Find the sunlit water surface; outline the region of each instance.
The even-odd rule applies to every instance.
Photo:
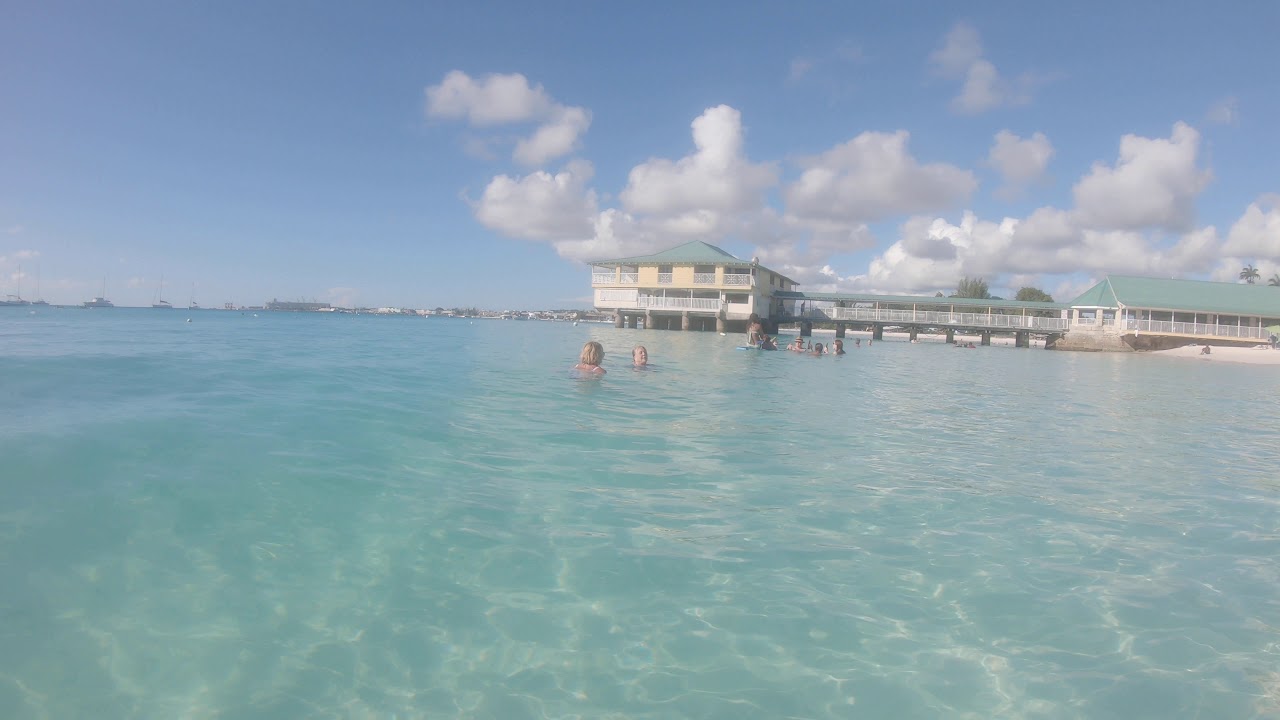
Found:
[[[735,350],[742,337],[538,322],[136,310],[5,310],[0,331],[0,718],[762,718],[1260,718],[1280,715],[1280,375],[1272,368],[1162,358],[882,342],[835,359]],[[588,338],[604,343],[608,375],[601,381],[575,380],[567,370]],[[630,370],[630,347],[647,344],[654,368]]]

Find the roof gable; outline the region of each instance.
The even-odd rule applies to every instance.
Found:
[[[1118,302],[1107,278],[1102,281],[1083,293],[1069,304],[1073,307],[1096,307],[1113,308],[1118,307]]]

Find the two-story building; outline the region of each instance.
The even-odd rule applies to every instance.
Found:
[[[774,332],[778,318],[791,314],[790,301],[775,297],[776,293],[795,290],[798,286],[795,281],[752,260],[742,260],[715,246],[697,240],[651,255],[591,262],[594,305],[598,311],[614,313],[616,327],[636,327],[641,318],[646,328],[696,330],[740,330],[753,312]]]

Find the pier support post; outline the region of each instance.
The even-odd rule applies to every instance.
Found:
[[[1015,332],[1015,347],[1022,348],[1030,348],[1029,337],[1029,332]]]
[[[990,331],[985,331],[980,334],[980,345],[985,346],[991,346],[991,337],[992,335]]]
[[[954,344],[955,340],[955,333],[954,329],[948,329],[946,332],[946,344]]]
[[[635,315],[627,316],[626,323],[627,327],[631,329],[637,329],[639,317]]]
[[[883,325],[876,324],[872,326],[872,340],[876,340],[878,341],[883,340]]]
[[[912,327],[909,331],[909,341],[914,342],[917,340],[918,328]]]
[[[657,329],[653,323],[654,317],[651,310],[646,310],[644,315],[644,319],[645,329]]]
[[[623,314],[620,311],[615,314],[614,323],[615,328],[623,328],[625,319]]]
[[[684,311],[681,316],[681,331],[689,331],[691,328],[691,319],[689,311]]]
[[[801,337],[812,337],[812,322],[805,321],[801,323],[800,332]]]
[[[846,327],[844,323],[836,323],[835,338],[845,338],[846,332]]]
[[[716,321],[716,332],[721,333],[726,333],[726,320],[721,316],[717,316]]]

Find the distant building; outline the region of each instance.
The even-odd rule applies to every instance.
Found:
[[[642,317],[646,327],[715,330],[724,331],[730,322],[738,330],[753,312],[769,324],[775,324],[779,317],[789,316],[792,310],[774,293],[797,289],[795,281],[752,260],[742,260],[715,246],[696,240],[656,254],[591,262],[595,310],[615,314],[615,324],[635,327]]]
[[[265,310],[280,311],[305,312],[326,311],[331,307],[329,303],[303,302],[278,301],[274,299],[265,305]]]
[[[1280,288],[1246,284],[1110,275],[1071,302],[1068,332],[1058,346],[1064,349],[1106,349],[1113,350],[1158,349],[1185,344],[1192,340],[1207,340],[1254,343],[1266,341],[1272,332],[1267,328],[1280,325]]]

